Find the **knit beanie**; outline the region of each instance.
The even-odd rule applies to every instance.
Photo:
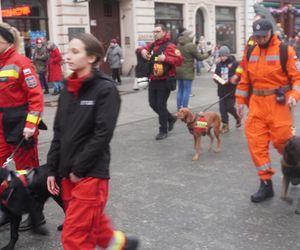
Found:
[[[226,57],[230,56],[230,49],[226,46],[221,46],[219,50],[219,56],[228,56]]]

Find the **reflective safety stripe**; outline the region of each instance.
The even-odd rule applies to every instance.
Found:
[[[248,91],[245,91],[238,89],[237,88],[235,94],[243,97],[247,98],[249,95]]]
[[[1,70],[14,70],[19,72],[20,70],[20,69],[17,65],[13,64],[9,64],[11,65],[7,65],[1,68]]]
[[[266,56],[266,61],[279,61],[280,59],[279,55],[270,55]]]
[[[10,77],[19,78],[19,72],[15,70],[1,70],[0,73],[0,77]]]
[[[292,87],[292,89],[300,92],[300,86],[296,86],[296,85]]]
[[[270,163],[266,163],[266,164],[259,166],[256,167],[257,171],[265,171],[271,168],[271,164]]]
[[[242,73],[243,72],[243,68],[242,67],[238,67],[236,70],[237,73]]]
[[[17,173],[20,175],[27,175],[28,173],[28,171],[26,170],[17,170]]]
[[[259,56],[251,55],[249,59],[249,62],[255,62],[259,60]]]
[[[29,122],[33,123],[34,124],[39,124],[39,123],[41,119],[39,116],[40,115],[35,115],[31,113],[28,113],[27,118],[26,116],[26,121]]]
[[[123,233],[119,231],[114,231],[113,239],[111,241],[107,249],[108,250],[117,250],[124,249],[124,248],[126,241],[125,237]]]

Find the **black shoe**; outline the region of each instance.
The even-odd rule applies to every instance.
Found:
[[[55,91],[51,94],[54,96],[59,94],[59,91]]]
[[[45,90],[44,93],[45,94],[49,94],[49,90]]]
[[[62,231],[63,229],[63,224],[62,224],[57,227],[57,231]]]
[[[137,238],[133,237],[126,237],[126,243],[124,247],[124,250],[136,250],[138,249],[139,241]]]
[[[6,213],[2,212],[4,213],[1,213],[0,222],[0,227],[5,226],[3,225],[9,224],[10,220],[9,221],[9,217]]]
[[[299,184],[300,184],[300,178],[291,178],[291,184],[295,186]]]
[[[272,184],[272,180],[263,181],[261,180],[260,186],[258,191],[254,194],[251,197],[251,201],[257,203],[266,200],[266,199],[274,196],[273,186]]]
[[[176,124],[177,118],[178,117],[174,116],[173,115],[172,120],[169,121],[168,127],[168,131],[172,131],[174,127],[175,122]]]
[[[166,138],[167,138],[168,134],[166,133],[161,132],[156,136],[156,140],[162,140]]]
[[[241,127],[242,123],[241,119],[238,117],[236,120],[236,128],[237,128]]]
[[[33,226],[32,221],[29,215],[28,218],[22,222],[21,223],[19,228],[19,232],[22,232],[27,231],[33,229]],[[38,225],[38,227],[46,223],[46,221],[44,217],[38,222],[37,227]]]

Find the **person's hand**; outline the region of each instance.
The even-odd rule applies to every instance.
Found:
[[[71,182],[76,183],[78,183],[81,179],[82,178],[78,177],[72,172],[73,173],[70,173],[69,177],[71,181]]]
[[[31,128],[25,127],[23,131],[23,135],[25,138],[27,140],[34,135],[35,131],[36,131],[36,127]]]
[[[144,48],[141,52],[142,57],[147,60],[148,60],[149,56],[148,55],[148,51],[145,49]]]
[[[55,177],[53,176],[49,176],[47,179],[47,187],[49,192],[53,195],[59,195],[60,191],[60,189],[56,182]]]
[[[166,57],[163,53],[158,56],[158,61],[160,62],[164,62]]]
[[[230,79],[231,84],[235,85],[239,83],[240,79],[237,75],[233,75]]]
[[[120,63],[123,64],[124,63],[124,59],[120,59]]]
[[[290,96],[288,99],[287,104],[291,107],[292,107],[296,106],[297,102],[295,98],[296,97]]]
[[[238,104],[237,107],[237,112],[238,116],[242,119],[244,115],[244,110],[245,104]]]

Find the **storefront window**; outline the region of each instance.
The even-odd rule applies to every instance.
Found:
[[[155,23],[160,23],[165,25],[169,31],[172,39],[173,39],[177,36],[179,27],[182,27],[183,25],[182,9],[182,5],[178,4],[160,3],[155,3]]]
[[[232,53],[236,53],[236,25],[235,8],[231,7],[216,7],[216,39],[217,45],[221,46],[224,45],[229,47]]]
[[[48,38],[48,28],[47,5],[47,0],[1,0],[1,9],[3,21],[8,23],[18,29],[24,41],[23,49],[26,56],[31,57],[31,51],[34,46],[35,42],[35,38],[40,37]]]

